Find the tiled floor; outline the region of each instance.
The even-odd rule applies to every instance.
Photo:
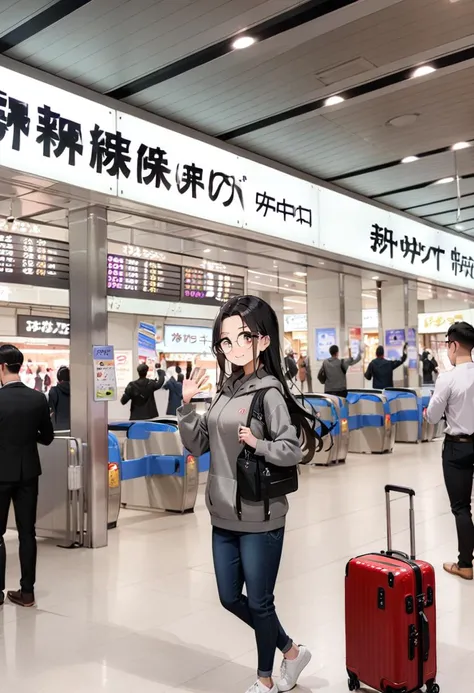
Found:
[[[0,687],[6,693],[130,693],[243,692],[254,681],[255,655],[252,632],[219,607],[211,564],[209,519],[200,497],[196,514],[183,517],[154,516],[127,512],[122,515],[119,529],[110,534],[110,547],[99,551],[64,551],[46,543],[40,545],[39,560],[38,609],[27,611],[6,604],[0,614]],[[474,586],[443,574],[441,562],[456,558],[455,532],[443,486],[440,461],[440,442],[416,446],[400,445],[392,456],[350,456],[346,467],[305,470],[299,493],[292,498],[283,561],[277,591],[277,606],[281,620],[296,640],[307,644],[313,649],[313,660],[301,683],[300,691],[347,692],[344,659],[344,569],[348,556],[384,547],[385,538],[383,485],[389,482],[414,486],[416,493],[418,555],[435,564],[438,578],[439,684],[446,693],[470,688],[474,670]],[[394,502],[395,545],[402,549],[408,543],[408,520],[402,500]],[[9,584],[15,588],[18,578],[15,535],[8,536]]]

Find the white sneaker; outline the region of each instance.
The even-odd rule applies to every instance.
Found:
[[[276,685],[271,688],[269,688],[263,684],[259,679],[248,689],[247,693],[278,693],[278,689]]]
[[[294,660],[289,660],[284,658],[281,667],[281,677],[277,685],[280,692],[287,692],[292,690],[297,684],[299,678],[303,671],[311,660],[312,656],[311,652],[305,646],[299,646],[299,652],[298,657]]]

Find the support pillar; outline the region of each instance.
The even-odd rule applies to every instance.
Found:
[[[86,516],[86,530],[85,543],[90,549],[107,546],[108,474],[107,403],[94,402],[93,358],[92,347],[107,344],[107,213],[105,207],[93,206],[70,212],[69,219],[70,276],[70,309],[71,331],[70,352],[71,374],[71,431],[73,436],[81,439],[84,445],[84,453]]]
[[[313,379],[313,387],[316,391],[321,390],[323,386],[317,381],[317,375],[322,364],[322,360],[317,358],[316,329],[332,328],[336,330],[336,342],[340,349],[341,358],[347,357],[349,345],[349,328],[361,327],[362,321],[362,286],[360,278],[352,275],[331,272],[314,268],[308,268],[307,286],[308,322],[308,346]],[[363,387],[363,378],[362,365],[358,364],[347,371],[347,382],[349,388],[358,388]]]
[[[388,331],[403,331],[404,335],[403,340],[409,342],[409,357],[403,366],[394,371],[394,385],[400,387],[417,387],[419,383],[418,368],[417,328],[418,314],[416,281],[404,279],[394,279],[386,282],[382,282],[379,291],[381,320],[379,320],[379,343],[385,346],[387,352],[386,336]],[[408,339],[410,335],[415,336],[413,340]],[[411,360],[413,368],[408,368]]]

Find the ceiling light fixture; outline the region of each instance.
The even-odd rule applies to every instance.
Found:
[[[455,229],[459,231],[463,231],[464,229],[465,228],[463,224],[456,224],[455,227]]]
[[[372,277],[373,278],[371,279],[376,281],[380,279],[381,278],[377,275],[376,275]]]
[[[439,185],[448,184],[454,182],[455,178],[451,176],[449,177],[443,178],[438,180],[433,183],[433,185]]]
[[[345,101],[344,97],[343,97],[339,95],[333,95],[329,97],[324,101],[324,106],[331,106],[339,104]]]
[[[436,71],[436,68],[430,65],[422,65],[414,69],[414,70],[411,76],[411,78],[416,78],[425,76],[430,74]]]
[[[257,41],[254,37],[246,35],[237,37],[233,40],[232,44],[232,48],[237,50],[244,49],[252,45]]]
[[[415,161],[419,160],[419,157],[415,155],[411,155],[404,157],[401,161],[402,164],[406,164],[411,163]]]
[[[461,141],[456,143],[451,147],[452,151],[457,151],[465,149],[471,147],[471,143],[465,141]]]
[[[325,262],[323,261],[319,261],[318,264],[321,265],[325,265]]]
[[[211,252],[211,249],[209,248],[207,248],[202,252],[206,253],[206,254]]]
[[[302,277],[306,277],[307,275],[307,273],[305,272],[298,271],[293,273],[295,275],[293,276]]]

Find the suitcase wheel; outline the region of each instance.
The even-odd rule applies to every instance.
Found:
[[[348,685],[349,691],[356,691],[360,690],[360,683],[358,679],[355,675],[350,672],[347,673],[349,674]]]
[[[438,684],[436,682],[429,687],[427,687],[427,693],[440,693],[440,688]]]

